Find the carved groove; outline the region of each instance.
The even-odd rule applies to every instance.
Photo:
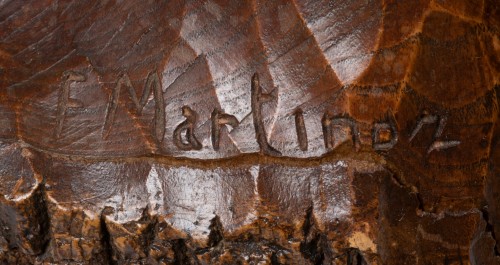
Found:
[[[153,130],[156,141],[162,142],[164,137],[165,129],[165,121],[166,117],[165,112],[165,106],[162,87],[157,72],[150,72],[148,75],[140,100],[137,97],[136,91],[132,84],[128,75],[126,74],[121,75],[113,89],[111,97],[106,114],[106,117],[103,129],[103,138],[107,138],[112,128],[115,119],[116,113],[119,103],[120,95],[122,87],[125,87],[135,107],[137,114],[140,115],[146,104],[151,93],[153,93],[155,101],[155,111],[153,124]]]
[[[256,136],[257,141],[260,148],[260,152],[267,155],[280,156],[282,154],[269,144],[267,138],[267,134],[265,130],[263,122],[262,109],[262,104],[268,102],[272,99],[271,95],[262,93],[262,89],[259,82],[259,76],[256,72],[252,77],[251,84],[251,101],[252,113]]]
[[[308,147],[307,134],[302,108],[301,110],[300,108],[295,111],[295,120],[297,136],[297,142],[298,140],[300,150],[305,151],[307,151]]]
[[[500,264],[498,236],[500,229],[500,150],[499,8],[496,0],[438,0],[404,1],[364,0],[334,1],[295,0],[251,1],[176,0],[164,1],[32,1],[0,0],[0,264],[342,264],[355,265]]]
[[[200,150],[202,147],[201,143],[198,141],[194,133],[194,128],[196,124],[198,117],[197,113],[187,106],[182,107],[182,113],[186,120],[179,124],[174,131],[174,143],[179,149],[187,151],[192,150]],[[185,131],[185,141],[182,135]]]

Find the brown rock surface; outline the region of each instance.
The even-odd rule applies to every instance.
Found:
[[[447,0],[403,1],[379,0],[329,1],[304,0],[198,1],[98,1],[0,0],[0,264],[350,264],[500,264],[500,128],[498,124],[500,91],[500,5],[495,0]]]

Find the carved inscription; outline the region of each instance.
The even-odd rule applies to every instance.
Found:
[[[360,146],[360,134],[358,126],[355,120],[347,116],[343,117],[333,117],[330,113],[326,112],[322,118],[322,122],[324,137],[325,147],[330,150],[333,149],[335,140],[334,138],[334,134],[333,130],[334,126],[343,127],[347,127],[350,131],[352,138],[353,145],[355,150],[359,150]]]
[[[197,113],[187,106],[182,107],[182,113],[184,117],[186,117],[185,121],[179,124],[174,131],[174,143],[179,149],[187,151],[192,150],[201,150],[202,146],[195,136],[194,131],[194,127],[196,124],[198,117]],[[183,139],[183,135],[185,132],[185,139]]]
[[[273,97],[269,94],[263,94],[261,86],[260,87],[259,77],[257,73],[255,73],[252,78],[251,83],[251,104],[253,119],[257,141],[260,148],[260,152],[264,154],[276,156],[281,156],[281,153],[269,144],[266,135],[266,133],[262,119],[262,112],[261,108],[263,103],[269,102]]]
[[[409,142],[411,142],[421,129],[425,125],[429,125],[433,124],[438,123],[438,125],[434,133],[433,137],[433,141],[427,150],[427,154],[429,154],[434,150],[438,151],[446,149],[460,145],[460,141],[454,140],[448,141],[444,141],[438,140],[442,134],[446,125],[447,119],[446,117],[442,117],[435,115],[431,115],[425,111],[424,112],[420,120],[418,121],[416,126],[410,135]]]
[[[64,124],[66,112],[68,108],[79,108],[83,107],[83,103],[76,99],[70,98],[70,85],[74,82],[82,82],[86,80],[85,76],[79,73],[72,71],[65,71],[62,76],[63,83],[61,89],[59,93],[56,120],[55,138],[60,138]]]
[[[296,126],[297,138],[299,145],[300,150],[305,151],[307,151],[308,147],[307,133],[302,109],[298,108],[295,112],[295,122]]]
[[[389,122],[378,122],[373,125],[372,136],[372,144],[374,150],[383,151],[388,150],[394,147],[398,140],[398,132],[393,120]],[[381,134],[385,132],[388,139],[382,140]]]
[[[211,115],[211,135],[212,145],[215,151],[219,151],[220,132],[221,126],[225,125],[229,125],[233,128],[237,127],[239,124],[239,122],[235,116],[227,114],[221,112],[217,109],[214,109]]]
[[[119,78],[113,90],[110,102],[109,103],[107,111],[106,118],[103,130],[103,137],[106,138],[110,132],[115,119],[116,112],[118,105],[122,87],[125,87],[131,99],[135,106],[138,115],[140,115],[148,100],[148,98],[152,92],[155,100],[155,110],[153,130],[155,138],[160,142],[163,140],[165,131],[165,107],[162,87],[158,76],[156,72],[150,72],[147,78],[140,100],[137,97],[135,89],[132,84],[128,75],[124,74]]]
[[[112,129],[119,103],[121,89],[125,88],[135,108],[135,114],[140,115],[148,102],[149,96],[153,94],[155,110],[153,125],[153,133],[156,140],[162,142],[165,132],[166,117],[162,86],[158,74],[154,72],[149,72],[140,100],[127,74],[120,75],[112,91],[103,127],[103,138],[107,137]],[[262,114],[262,105],[274,98],[269,94],[263,93],[258,74],[254,73],[251,80],[251,107],[256,139],[262,154],[281,157],[282,153],[269,144]],[[348,131],[351,137],[354,148],[357,152],[361,148],[360,133],[360,124],[355,120],[347,115],[334,115],[326,111],[321,120],[325,149],[332,150],[335,146],[335,128]],[[173,133],[174,145],[182,151],[202,150],[202,145],[195,136],[195,130],[198,119],[198,114],[188,106],[183,106],[182,113],[186,120],[177,125]],[[56,120],[55,137],[60,137],[62,130],[67,109],[83,107],[81,102],[70,97],[70,85],[74,82],[82,82],[86,80],[85,76],[72,71],[65,71],[62,76],[63,81],[59,95]],[[440,140],[447,122],[447,118],[442,116],[434,115],[424,112],[409,136],[410,143],[425,125],[437,124],[432,141],[427,150],[428,155],[434,151],[438,151],[457,146],[462,142],[456,140],[446,141]],[[398,130],[393,115],[389,112],[387,121],[381,122],[376,122],[371,125],[372,149],[378,151],[386,151],[392,149],[398,142]],[[235,116],[215,108],[212,112],[210,120],[211,124],[211,142],[214,150],[218,151],[220,147],[221,130],[223,126],[238,127],[240,122]],[[308,142],[304,114],[302,108],[298,108],[290,114],[294,116],[296,134],[298,146],[301,151],[308,151]]]

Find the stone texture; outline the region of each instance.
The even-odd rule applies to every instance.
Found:
[[[174,0],[170,1],[30,1],[0,0],[0,264],[461,264],[500,264],[498,237],[500,226],[500,153],[499,149],[500,41],[500,7],[496,1],[442,0],[397,1],[388,0],[322,1],[309,0],[273,1]],[[214,137],[219,137],[219,149],[213,147]]]

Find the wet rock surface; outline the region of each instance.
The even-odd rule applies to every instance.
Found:
[[[500,226],[500,128],[498,124],[500,89],[500,5],[493,0],[361,1],[124,1],[26,1],[0,0],[0,264],[351,264],[500,264],[498,237]]]

